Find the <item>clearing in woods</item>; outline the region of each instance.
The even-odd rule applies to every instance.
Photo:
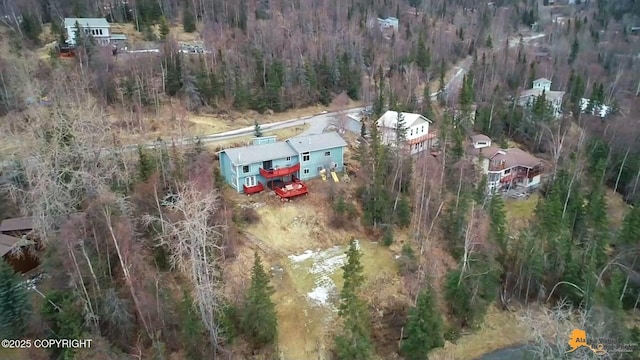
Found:
[[[351,237],[357,238],[362,254],[362,261],[368,284],[382,274],[387,277],[399,278],[397,264],[391,251],[352,231],[332,230],[327,226],[326,214],[318,210],[324,207],[315,205],[326,201],[323,194],[314,193],[314,184],[323,180],[309,181],[310,195],[283,204],[268,193],[252,196],[246,201],[256,201],[261,221],[245,228],[251,246],[245,246],[232,266],[231,273],[246,271],[253,255],[253,251],[264,253],[264,259],[272,274],[272,283],[277,291],[273,297],[277,305],[279,320],[279,345],[281,359],[289,360],[326,358],[333,345],[332,338],[337,316],[336,309],[337,301],[342,284],[342,266],[346,259],[345,254]],[[246,274],[241,281],[248,281],[250,275]]]

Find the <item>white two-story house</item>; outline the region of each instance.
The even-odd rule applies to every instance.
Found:
[[[122,34],[113,34],[111,31],[111,25],[103,18],[64,18],[64,27],[66,31],[66,43],[75,47],[76,31],[76,23],[84,34],[84,35],[93,37],[97,44],[101,46],[106,46],[112,44],[120,44],[127,40],[126,35]]]
[[[429,125],[432,121],[419,114],[392,111],[388,111],[377,121],[377,125],[381,133],[383,143],[391,145],[396,145],[396,132],[399,116],[403,119],[406,130],[405,137],[406,139],[405,144],[408,148],[411,154],[415,154],[431,147],[431,140],[435,138],[435,134],[429,132]]]
[[[561,107],[565,91],[555,91],[551,90],[552,81],[544,78],[540,78],[532,82],[534,86],[530,89],[524,90],[520,95],[518,99],[518,105],[524,107],[531,107],[534,103],[536,99],[544,93],[546,99],[552,108],[553,116],[558,119],[562,114]]]

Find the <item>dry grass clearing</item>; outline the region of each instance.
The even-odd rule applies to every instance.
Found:
[[[327,358],[328,350],[333,346],[331,337],[336,327],[336,302],[342,282],[342,272],[340,268],[344,263],[348,242],[352,237],[358,240],[363,256],[361,260],[367,282],[365,295],[375,306],[382,306],[402,296],[403,286],[393,254],[389,249],[372,242],[359,232],[359,225],[347,230],[333,230],[327,226],[327,201],[324,192],[326,185],[321,179],[307,182],[311,194],[286,203],[281,202],[270,191],[249,197],[236,196],[238,204],[257,204],[260,221],[243,229],[250,235],[249,245],[240,250],[241,255],[227,268],[239,277],[230,274],[230,287],[238,287],[249,280],[250,257],[253,251],[260,251],[272,272],[272,279],[276,292],[272,298],[276,301],[279,318],[279,346],[281,359],[310,359]],[[229,293],[237,293],[236,289]]]
[[[623,219],[630,207],[624,200],[621,194],[615,192],[611,189],[607,188],[605,198],[609,217],[610,227],[613,229],[618,229],[622,225]]]
[[[206,135],[219,132],[229,131],[249,126],[253,126],[256,120],[260,124],[267,124],[289,120],[302,118],[318,114],[323,111],[331,112],[340,110],[334,106],[325,107],[320,105],[298,108],[279,113],[272,113],[260,114],[254,111],[241,112],[231,111],[223,115],[219,114],[214,114],[200,115],[190,114],[186,119],[195,125],[189,129],[190,133],[195,136]],[[346,108],[353,108],[362,106],[362,102],[350,100]]]
[[[534,215],[535,208],[539,198],[539,194],[534,193],[527,199],[506,199],[505,202],[506,217],[509,225],[512,230],[518,230],[527,226]]]
[[[206,143],[206,147],[215,149],[231,147],[237,147],[250,145],[253,135],[248,135],[244,136],[226,140]],[[305,131],[311,126],[308,124],[302,125],[279,130],[269,131],[264,132],[263,136],[276,136],[276,140],[282,140],[299,135]]]
[[[435,360],[471,360],[496,350],[525,343],[530,340],[529,330],[523,326],[514,313],[501,311],[494,306],[491,306],[488,311],[485,320],[479,329],[473,333],[468,335],[464,335],[454,344],[450,342],[446,342],[445,347],[429,354],[429,358]]]

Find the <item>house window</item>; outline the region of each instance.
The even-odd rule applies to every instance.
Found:
[[[424,124],[421,128],[421,133],[425,132],[424,131]]]
[[[99,29],[99,35],[103,35],[103,33],[102,29]]]
[[[330,151],[325,151],[324,154],[325,157],[327,157],[331,155]]]
[[[310,170],[306,168],[304,169],[303,170],[303,174],[307,175],[308,174],[310,173]]]
[[[322,166],[318,166],[317,168],[317,172],[319,172],[324,169],[323,168]]]
[[[308,152],[306,152],[302,154],[303,156],[303,161],[305,161],[305,162],[310,160],[310,153]]]
[[[243,173],[249,173],[250,169],[250,166],[243,166]]]
[[[289,156],[290,157],[286,157],[286,161],[291,161],[291,157]]]
[[[413,129],[411,129],[410,132],[410,136],[413,136]]]
[[[504,171],[505,176],[507,174],[509,174],[511,169],[507,169],[505,170]]]

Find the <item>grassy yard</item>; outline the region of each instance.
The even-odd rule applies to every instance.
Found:
[[[505,206],[507,219],[510,226],[513,230],[521,229],[528,225],[529,221],[533,218],[535,209],[539,198],[539,194],[533,194],[527,199],[505,199]]]

